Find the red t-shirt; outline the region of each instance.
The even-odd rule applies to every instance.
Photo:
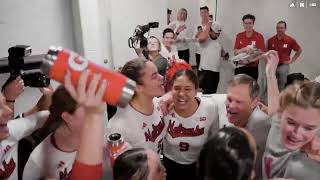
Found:
[[[102,178],[102,164],[96,165],[87,165],[80,162],[76,160],[73,166],[71,174],[71,180],[101,180]]]
[[[275,50],[278,52],[279,58],[279,62],[282,63],[290,60],[290,56],[292,49],[295,51],[301,50],[300,49],[300,47],[296,40],[291,37],[287,35],[285,35],[280,41],[277,37],[277,35],[275,35],[268,40],[268,50]]]
[[[266,48],[265,47],[264,39],[263,35],[255,31],[254,30],[251,37],[247,37],[246,34],[246,32],[242,32],[237,34],[235,43],[234,48],[235,49],[241,49],[249,45],[255,44],[255,46],[259,49],[264,52]],[[249,66],[258,66],[259,62],[260,61],[256,61],[254,62],[247,65]]]

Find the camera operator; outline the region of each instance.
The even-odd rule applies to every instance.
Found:
[[[29,56],[32,54],[32,50],[31,46],[25,45],[16,45],[8,48],[8,57],[3,59],[8,61],[1,61],[0,66],[0,74],[5,73],[10,73],[9,77],[2,86],[1,90],[5,98],[6,103],[11,109],[14,112],[15,108],[15,102],[19,95],[24,92],[25,87],[34,87],[41,88],[40,91],[45,95],[41,98],[36,106],[28,111],[17,116],[20,117],[27,116],[41,110],[48,108],[51,99],[50,94],[52,94],[52,90],[50,86],[50,79],[44,74],[39,71],[39,69],[42,63],[42,55]],[[13,115],[17,113],[12,113],[11,119],[13,119]],[[48,87],[50,88],[42,88],[44,87]]]
[[[19,140],[25,137],[30,135],[33,131],[39,127],[41,127],[47,118],[49,112],[45,111],[39,112],[27,117],[21,118],[14,120],[10,120],[12,116],[13,112],[6,103],[5,97],[0,92],[0,149],[3,153],[0,160],[2,162],[0,166],[1,171],[0,172],[0,179],[14,180],[18,179],[18,144]]]
[[[0,179],[17,180],[20,172],[21,174],[24,164],[33,148],[36,141],[30,135],[35,132],[38,128],[42,127],[48,116],[48,112],[42,110],[47,110],[51,102],[51,95],[53,91],[50,85],[50,80],[45,75],[38,71],[33,71],[38,69],[42,59],[36,56],[29,58],[25,63],[25,57],[30,56],[31,52],[31,46],[18,45],[8,49],[9,54],[8,58],[8,63],[2,61],[0,69],[0,73],[10,73],[9,77],[2,87],[0,95],[0,150],[1,152]],[[14,120],[14,108],[17,99],[24,91],[27,86],[32,87],[36,87],[40,89],[42,96],[38,101],[34,107],[18,116]],[[25,70],[32,70],[32,72],[25,72]],[[28,102],[33,102],[29,100]]]
[[[134,48],[137,55],[141,58],[151,60],[157,67],[159,73],[163,76],[165,76],[167,67],[168,65],[167,58],[161,55],[162,45],[158,38],[154,36],[150,36],[146,38],[145,34],[149,32],[151,28],[158,28],[159,24],[158,22],[149,22],[148,24],[144,25],[138,25],[135,29],[133,36],[128,39],[128,43],[130,48]]]
[[[143,49],[139,48],[135,48],[135,50],[139,57],[144,58],[146,58],[152,61],[156,66],[158,70],[159,74],[161,74],[164,78],[165,76],[168,64],[167,59],[163,57],[160,53],[161,47],[161,43],[158,38],[157,38],[154,36],[150,36],[148,39],[147,51],[148,57],[145,57],[143,54]]]
[[[7,81],[3,87],[2,88],[2,92],[5,99],[6,103],[13,112],[11,116],[11,120],[12,119],[14,118],[15,106],[16,99],[23,93],[25,88],[24,83],[24,82],[20,76],[17,77],[17,78],[11,81]],[[18,115],[17,118],[28,116],[39,111],[47,110],[51,102],[51,96],[53,92],[53,90],[51,86],[47,87],[43,87],[39,89],[42,94],[41,98],[39,99],[37,104],[32,108],[29,110]]]

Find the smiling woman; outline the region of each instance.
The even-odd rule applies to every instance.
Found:
[[[152,150],[160,155],[162,152],[162,140],[164,136],[164,125],[160,108],[157,108],[157,97],[158,97],[164,94],[163,77],[159,74],[155,65],[150,61],[143,59],[135,59],[126,63],[122,69],[121,73],[133,80],[136,81],[137,85],[134,96],[129,105],[123,108],[119,108],[114,116],[110,120],[108,123],[107,134],[116,133],[120,133],[124,139],[124,141],[129,143],[134,148],[146,147]]]
[[[320,128],[320,84],[316,82],[310,82],[304,84],[300,86],[294,86],[290,87],[284,91],[280,97],[280,112],[282,112],[280,130],[281,128],[281,139],[283,144],[287,149],[292,150],[300,149],[309,142],[310,142]]]
[[[197,99],[195,98],[199,85],[197,76],[195,75],[193,71],[189,70],[179,70],[174,76],[172,81],[174,82],[173,84],[172,93],[175,106],[175,110],[182,116],[184,117],[188,117],[189,115],[194,113],[198,106]]]
[[[268,62],[266,70],[268,81],[268,92],[269,100],[268,98],[269,106],[274,112],[279,112],[273,116],[272,125],[268,138],[264,158],[264,174],[266,178],[284,177],[284,171],[287,162],[294,152],[301,150],[306,145],[310,143],[320,129],[320,83],[316,82],[306,82],[301,85],[293,85],[286,88],[278,97],[278,89],[275,74],[276,67],[279,60],[277,56],[272,51],[268,58]]]
[[[286,162],[293,152],[298,151],[312,140],[320,128],[320,84],[316,82],[309,82],[300,86],[298,85],[289,87],[285,91],[281,93],[280,100],[280,108],[279,110],[280,114],[275,115],[273,118],[272,125],[267,142],[267,146],[264,161],[266,176],[270,178],[275,177],[283,177],[283,172],[279,170],[285,167]]]
[[[167,131],[167,133],[164,139],[164,165],[167,170],[167,180],[171,180],[180,179],[189,180],[197,179],[196,174],[196,162],[203,144],[205,143],[210,135],[217,131],[219,127],[217,106],[209,99],[200,99],[196,97],[196,94],[199,86],[197,77],[192,70],[179,70],[173,77],[172,82],[173,80],[172,94],[174,105],[174,109],[164,118]]]

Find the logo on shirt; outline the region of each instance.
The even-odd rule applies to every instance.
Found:
[[[271,168],[273,159],[270,157],[266,157],[264,158],[265,164],[265,172],[268,179],[271,178]]]
[[[200,121],[206,121],[206,117],[200,117]]]
[[[9,146],[8,144],[4,150],[4,153],[7,153],[11,148],[10,144]]]
[[[60,161],[57,168],[59,169],[60,168],[64,166],[66,164],[62,161]]]
[[[71,176],[71,170],[68,174],[67,169],[66,167],[64,170],[65,171],[60,171],[59,174],[59,179],[62,180],[69,180]]]
[[[194,128],[186,128],[180,123],[178,126],[174,127],[175,123],[175,121],[170,120],[169,123],[168,129],[168,133],[173,137],[171,138],[184,137],[194,137],[199,136],[204,134],[204,128],[199,128],[199,125],[198,125]]]
[[[287,48],[288,46],[288,44],[284,44],[283,47],[283,48]]]
[[[152,129],[151,132],[149,128],[147,131],[146,133],[145,131],[145,134],[146,142],[151,141],[151,142],[155,142],[158,137],[162,132],[164,129],[165,125],[163,120],[161,117],[161,122],[160,120],[159,124],[155,125],[152,125]]]
[[[144,129],[147,125],[147,124],[143,122],[142,129]]]
[[[9,162],[8,164],[4,159],[2,163],[3,167],[4,170],[0,169],[0,179],[5,179],[9,178],[15,169],[16,165],[16,164],[13,159],[12,157]]]
[[[68,60],[69,65],[73,70],[78,71],[82,71],[87,68],[89,63],[88,60],[83,58],[75,53],[71,52],[70,53]]]

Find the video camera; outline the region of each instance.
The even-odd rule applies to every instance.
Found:
[[[128,44],[130,48],[137,48],[136,46],[139,42],[140,46],[139,48],[146,48],[148,43],[147,40],[147,38],[143,35],[148,32],[149,32],[150,28],[157,28],[159,27],[159,23],[157,22],[151,22],[146,25],[138,25],[135,29],[133,36],[128,39]]]
[[[19,76],[23,79],[24,83],[25,86],[34,87],[48,87],[50,83],[50,79],[44,74],[43,75],[40,71],[26,73],[22,70],[35,70],[40,68],[42,61],[41,55],[36,56],[35,61],[31,61],[27,63],[25,63],[25,58],[31,55],[32,51],[31,47],[30,46],[22,45],[17,45],[12,47],[11,46],[8,50],[9,54],[7,64],[5,61],[1,61],[0,64],[0,73],[10,73],[10,77],[9,78],[3,86],[3,88],[8,84]]]

